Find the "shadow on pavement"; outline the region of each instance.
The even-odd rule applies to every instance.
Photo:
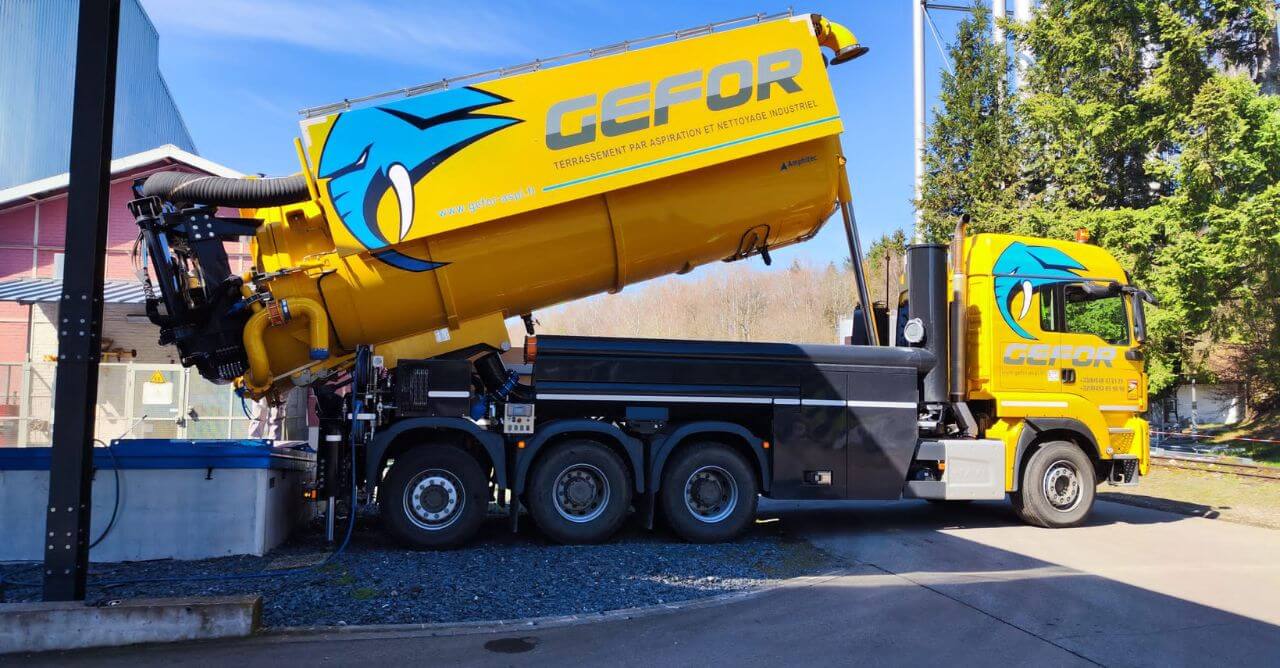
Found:
[[[1105,492],[1098,495],[1099,500],[1110,501],[1185,515],[1210,519],[1218,519],[1222,514],[1213,506],[1172,499],[1115,492]]]

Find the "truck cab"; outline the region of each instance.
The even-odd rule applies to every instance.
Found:
[[[1130,283],[1119,263],[1103,249],[1091,244],[998,234],[983,234],[964,239],[962,247],[966,309],[965,396],[985,437],[1001,441],[1006,451],[1005,490],[1018,495],[1025,483],[1025,466],[1038,448],[1047,443],[1069,443],[1087,454],[1096,478],[1115,484],[1133,484],[1149,467],[1148,424],[1140,415],[1147,410],[1147,383],[1142,346],[1145,339],[1144,303],[1151,296]],[[1079,480],[1077,471],[1061,469],[1057,479],[1067,483]]]
[[[1083,453],[1092,469],[1092,479],[1118,485],[1134,485],[1149,467],[1148,426],[1140,415],[1147,410],[1147,375],[1143,365],[1142,345],[1147,336],[1144,303],[1152,300],[1147,292],[1130,284],[1124,270],[1111,254],[1093,244],[999,234],[980,234],[963,240],[957,264],[963,268],[965,375],[963,393],[984,438],[1001,441],[1005,451],[1005,490],[1014,495],[1015,505],[1029,522],[1052,525],[1046,507],[1029,514],[1019,501],[1030,485],[1041,485],[1060,507],[1080,508],[1077,490],[1088,481],[1082,461],[1047,462],[1039,451],[1052,444],[1056,454],[1068,447]]]

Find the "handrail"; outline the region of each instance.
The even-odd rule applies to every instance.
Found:
[[[422,93],[447,89],[458,83],[485,81],[537,70],[547,65],[558,65],[578,60],[586,60],[628,51],[639,46],[646,46],[666,41],[678,41],[749,23],[762,23],[794,16],[791,9],[784,12],[769,14],[762,12],[751,15],[616,43],[596,48],[581,50],[507,67],[497,68],[427,83],[354,98],[348,98],[338,102],[302,109],[298,113],[306,119],[347,110],[364,103],[396,96],[411,97]]]

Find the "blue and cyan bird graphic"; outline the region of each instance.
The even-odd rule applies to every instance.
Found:
[[[411,271],[428,271],[442,264],[411,257],[387,247],[402,241],[409,232],[415,213],[414,186],[432,170],[461,149],[497,131],[522,121],[513,118],[472,113],[510,100],[470,87],[438,92],[341,114],[330,130],[319,162],[318,177],[327,180],[328,194],[342,223],[354,238],[381,260],[399,268]],[[399,214],[398,239],[388,239],[377,223],[377,205],[389,189],[397,199]]]
[[[1032,340],[1036,339],[1017,323],[1027,315],[1034,291],[1041,286],[1067,282],[1080,278],[1076,271],[1086,268],[1060,250],[1048,247],[1027,245],[1021,242],[1013,242],[1000,254],[993,269],[995,291],[1000,314],[1013,331],[1023,338]],[[1014,317],[1011,311],[1011,304],[1019,294],[1021,298],[1018,316]]]

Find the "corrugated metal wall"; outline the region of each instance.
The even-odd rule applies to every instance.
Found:
[[[75,0],[0,0],[0,189],[68,171],[78,4]],[[123,0],[122,10],[113,149],[113,157],[121,157],[171,143],[194,153],[194,143],[160,73],[158,62],[158,34],[137,0]]]

